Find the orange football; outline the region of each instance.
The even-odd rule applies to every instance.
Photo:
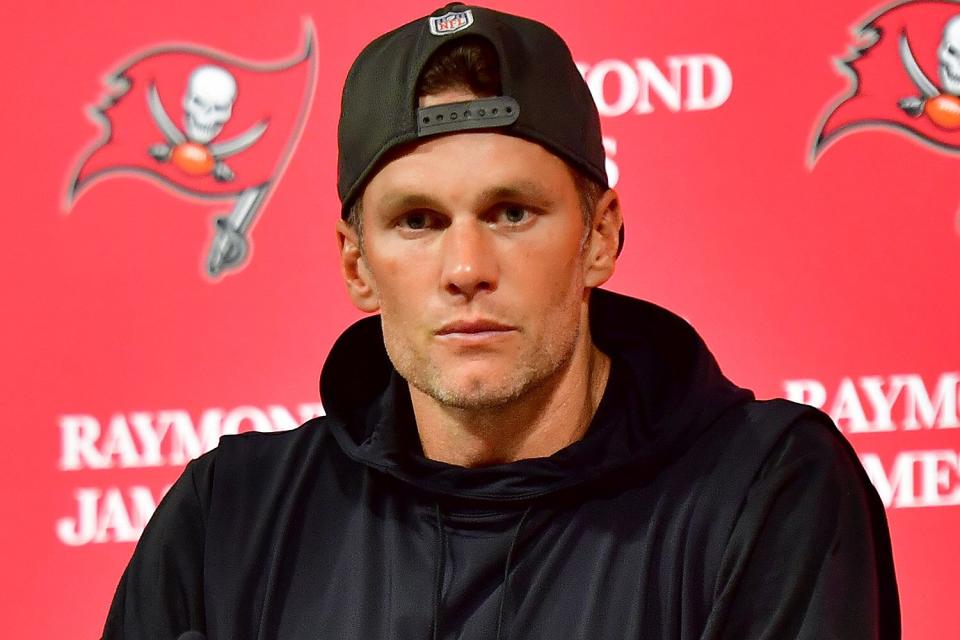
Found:
[[[950,130],[960,128],[960,99],[954,96],[942,94],[926,101],[924,108],[924,112],[930,119],[933,123],[942,128]]]
[[[214,158],[208,149],[203,145],[192,142],[187,142],[178,145],[174,148],[172,158],[173,164],[188,174],[198,176],[209,174],[213,170],[215,163]]]

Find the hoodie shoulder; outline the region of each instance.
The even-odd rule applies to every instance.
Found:
[[[774,475],[787,472],[797,466],[802,466],[806,475],[821,474],[854,478],[858,481],[866,481],[866,476],[854,450],[827,415],[815,408],[781,399],[759,401],[748,401],[730,410],[717,424],[728,423],[722,430],[726,443],[720,456],[729,458],[723,466],[741,477],[746,487],[762,483]]]
[[[216,450],[217,470],[214,480],[217,499],[222,502],[226,494],[238,491],[250,495],[262,494],[270,487],[282,487],[307,461],[328,453],[332,443],[327,416],[309,420],[295,429],[277,432],[250,432],[222,437]]]
[[[854,450],[826,415],[815,409],[781,400],[749,403],[744,435],[768,446],[748,488],[734,527],[725,545],[715,585],[715,603],[704,638],[786,637],[810,640],[817,638],[899,638],[900,623],[898,595],[888,527],[882,503],[859,461]]]
[[[855,475],[865,474],[852,447],[828,416],[816,408],[782,399],[748,402],[743,405],[742,438],[754,445],[761,466],[757,472],[758,480],[788,465],[798,463]]]
[[[203,565],[208,513],[216,465],[215,449],[188,463],[180,477],[162,499],[142,534],[116,589],[102,635],[103,640],[140,640],[148,637],[173,638],[190,629],[203,629]]]
[[[283,454],[288,449],[311,445],[322,439],[327,429],[327,423],[329,419],[325,415],[307,421],[296,428],[282,431],[266,432],[251,431],[238,434],[226,435],[221,437],[218,446],[214,451],[219,451],[218,456],[240,456],[269,457]]]

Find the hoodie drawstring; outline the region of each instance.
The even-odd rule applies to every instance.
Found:
[[[503,618],[505,605],[507,601],[509,583],[510,567],[515,547],[520,535],[521,529],[527,518],[532,508],[532,506],[525,510],[517,526],[507,554],[505,565],[503,587],[499,607],[497,627],[496,640],[501,640],[503,628]]]
[[[439,504],[435,503],[436,524],[438,532],[438,537],[436,570],[434,596],[433,601],[433,613],[432,640],[438,640],[439,636],[440,616],[440,605],[442,597],[442,592],[445,564],[445,533]]]
[[[432,640],[439,640],[440,616],[445,564],[445,533],[439,504],[435,502],[435,514],[438,533],[437,540],[437,552],[434,595],[433,600]],[[505,561],[503,586],[498,609],[496,640],[502,640],[504,615],[505,607],[508,597],[510,570],[515,549],[522,529],[533,507],[528,507],[521,517],[514,531]]]

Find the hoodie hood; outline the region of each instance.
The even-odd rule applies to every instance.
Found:
[[[701,338],[688,323],[665,309],[649,303],[596,288],[590,299],[590,328],[595,345],[611,357],[611,372],[600,405],[584,437],[550,456],[478,468],[466,468],[427,459],[422,453],[406,382],[395,371],[385,351],[379,316],[366,318],[349,327],[335,343],[324,366],[320,382],[321,396],[335,439],[348,457],[426,492],[466,500],[513,502],[533,500],[595,482],[617,482],[618,472],[630,468],[631,483],[651,476],[684,453],[727,409],[754,398],[752,393],[727,381]]]

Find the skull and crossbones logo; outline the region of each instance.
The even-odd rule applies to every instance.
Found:
[[[938,72],[941,88],[937,87],[924,73],[914,57],[905,33],[900,33],[899,50],[901,61],[908,75],[921,95],[902,98],[898,102],[898,106],[907,114],[916,117],[926,115],[934,124],[943,129],[952,130],[960,128],[960,15],[950,18],[945,24],[941,40],[937,50]]]
[[[151,145],[147,152],[159,162],[170,162],[189,175],[203,176],[212,174],[217,181],[232,181],[235,175],[224,159],[250,147],[262,136],[267,127],[267,122],[259,122],[243,133],[227,141],[214,142],[232,116],[238,93],[237,80],[226,70],[216,65],[201,65],[190,73],[182,105],[184,110],[183,130],[176,126],[163,107],[156,85],[151,85],[148,94],[148,106],[153,120],[165,138],[165,142]]]

